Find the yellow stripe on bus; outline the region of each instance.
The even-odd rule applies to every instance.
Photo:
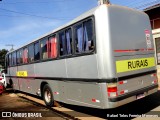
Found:
[[[136,59],[124,60],[116,61],[116,69],[117,73],[125,72],[137,70],[147,68],[154,67],[155,65],[155,58],[153,57],[149,57],[151,58],[144,58]]]
[[[17,76],[22,77],[27,77],[28,75],[27,71],[17,71]]]

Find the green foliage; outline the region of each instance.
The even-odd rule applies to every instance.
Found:
[[[4,49],[3,49],[1,50],[0,51],[0,66],[1,64],[4,69],[5,63],[5,55],[7,54],[8,50]]]

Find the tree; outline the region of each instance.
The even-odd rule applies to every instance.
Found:
[[[8,50],[4,49],[3,49],[1,50],[0,51],[0,66],[1,64],[4,69],[5,63],[5,55],[7,54]]]

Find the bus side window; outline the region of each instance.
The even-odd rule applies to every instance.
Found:
[[[18,64],[24,63],[23,62],[22,55],[23,51],[22,50],[18,50],[16,53],[17,61],[16,59],[17,63]]]
[[[9,54],[9,66],[12,66],[12,56],[13,55]]]
[[[40,53],[39,42],[38,42],[34,44],[34,60],[37,61],[35,60],[40,60]]]
[[[92,51],[94,49],[93,38],[93,23],[91,19],[88,20],[76,26],[75,27],[75,45],[76,51],[77,53],[81,53],[89,51]]]
[[[84,40],[84,51],[90,51],[94,49],[93,38],[93,23],[91,19],[85,22],[84,23],[84,34],[83,32],[84,38],[83,36]]]
[[[7,75],[8,71],[9,63],[9,59],[8,55],[6,55],[5,60],[5,72]]]
[[[28,63],[28,48],[27,47],[23,49],[23,63]]]
[[[42,59],[47,59],[48,57],[48,51],[47,50],[48,40],[46,39],[42,40],[41,41],[41,53]]]
[[[57,40],[55,36],[51,37],[50,36],[47,47],[48,51],[48,57],[51,58],[56,58],[57,56]]]
[[[14,53],[10,53],[12,54],[11,57],[12,57],[11,60],[11,65],[14,66]]]
[[[75,45],[76,49],[77,54],[78,52],[82,52],[83,50],[82,46],[83,47],[82,43],[83,45],[83,27],[81,23],[80,25],[76,26],[75,29],[75,35],[76,33],[75,38],[75,43],[76,47]]]
[[[66,51],[66,45],[65,36],[64,32],[60,32],[59,35],[59,40],[60,52],[60,56],[62,56],[67,54]]]
[[[16,53],[17,60],[17,64],[20,64],[20,60],[19,49]]]
[[[66,46],[66,48],[67,54],[71,54],[72,52],[72,33],[71,29],[67,29],[65,32]]]
[[[16,53],[16,63],[18,64],[22,64],[23,62],[23,55],[22,57],[23,53],[23,50],[21,49],[22,50],[18,50]]]
[[[19,52],[19,61],[21,65],[23,62],[23,51],[22,48]]]
[[[67,29],[66,30],[59,33],[59,43],[60,45],[59,44],[60,48],[60,56],[67,55],[73,54],[72,53],[72,33],[71,28]]]
[[[29,45],[28,50],[28,62],[33,62],[34,60],[34,44],[30,44],[32,45]]]
[[[13,52],[12,55],[12,64],[13,66],[16,65],[16,52]]]

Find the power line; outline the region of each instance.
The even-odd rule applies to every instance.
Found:
[[[120,0],[116,0],[116,3],[119,4],[133,8],[138,9],[142,9],[143,6],[143,8],[154,5],[155,4],[160,3],[160,0],[153,0],[148,2],[145,0],[133,0],[135,1],[131,0],[133,1],[129,0],[122,0],[124,1]]]
[[[127,4],[125,5],[130,6],[136,6],[136,5],[144,3],[144,0],[135,0],[131,2],[130,2]]]
[[[3,2],[0,4],[45,4],[59,2],[64,2],[73,1],[71,0],[53,0],[51,1],[46,1],[48,2],[40,1],[33,1],[27,2],[29,1],[25,2]]]
[[[21,18],[28,17],[36,17],[34,16],[17,16],[9,15],[5,15],[1,14],[3,15],[0,14],[1,17],[16,17],[17,19],[17,17]],[[64,19],[56,18],[57,21],[58,20],[72,20],[70,19]],[[49,20],[53,20],[53,18],[51,19]],[[55,18],[54,18],[54,19],[55,19]]]
[[[134,8],[139,9],[144,8],[155,5],[156,4],[160,3],[160,0],[154,0],[154,1],[143,4],[137,7]]]
[[[37,17],[46,19],[50,19],[54,20],[52,19],[63,20],[70,20],[73,18],[65,18],[67,17],[63,18],[59,18],[61,17],[56,18],[54,17],[55,18],[49,17],[36,15],[22,12],[15,11],[2,8],[0,8],[0,10],[7,11],[7,12],[11,12],[21,14],[26,16]],[[134,8],[139,9],[143,7],[148,6],[152,4],[152,5],[160,2],[160,0],[156,0],[143,4],[142,5],[133,7]],[[136,0],[133,2],[134,1],[130,2],[130,4],[125,5],[128,6],[134,6],[134,4],[137,4],[145,2],[143,0],[139,1],[141,0],[136,1]],[[13,4],[20,3],[49,3],[47,2],[16,2]],[[24,17],[22,16],[16,16],[4,15],[0,15],[0,16],[9,17]],[[63,1],[65,0],[61,0],[61,2]],[[53,1],[55,2],[55,0]],[[59,0],[56,0],[57,1]]]
[[[7,44],[4,46],[10,46],[11,47],[10,51],[14,50],[13,46],[16,46],[12,44]]]
[[[73,18],[54,18],[43,16],[42,16],[31,14],[21,12],[10,10],[2,8],[0,8],[0,10],[6,11],[14,13],[22,14],[27,16],[38,17],[47,19],[51,19],[54,20],[52,19],[63,20],[69,20]]]
[[[29,17],[27,16],[22,16],[12,15],[0,14],[0,16],[13,17]]]

